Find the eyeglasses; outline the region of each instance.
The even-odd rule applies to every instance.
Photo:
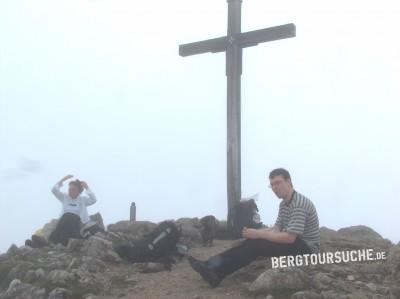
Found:
[[[279,181],[270,182],[272,183],[267,187],[272,188],[276,186],[280,185],[285,181],[281,180],[277,180]]]

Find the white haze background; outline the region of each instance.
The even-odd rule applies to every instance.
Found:
[[[203,216],[211,213],[222,219],[226,214],[226,84],[224,54],[207,54],[184,58],[178,56],[178,44],[226,35],[227,4],[225,0],[181,1],[76,0],[60,1],[0,1],[0,252],[4,252],[12,242],[19,245],[46,222],[59,216],[60,204],[49,191],[52,185],[67,173],[87,181],[98,197],[98,203],[88,209],[90,213],[101,212],[106,224],[129,218],[129,203],[136,201],[138,219],[156,221],[173,218]],[[396,243],[400,240],[399,126],[400,66],[400,10],[396,1],[287,1],[243,0],[242,30],[247,31],[294,22],[297,27],[297,38],[267,43],[245,50],[242,85],[242,182],[243,196],[260,193],[259,205],[263,222],[269,224],[275,221],[279,201],[267,187],[269,170],[283,166],[291,171],[295,188],[313,201],[318,209],[320,224],[334,229],[361,224],[369,226]]]

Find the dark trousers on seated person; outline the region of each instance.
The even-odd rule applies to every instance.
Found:
[[[277,243],[262,239],[248,239],[242,242],[238,245],[229,249],[228,250],[210,258],[207,261],[208,266],[212,268],[221,279],[241,268],[249,264],[257,258],[261,256],[266,257],[285,256],[311,253],[311,251],[306,243],[301,238],[297,237],[294,243],[289,244]]]
[[[64,213],[60,219],[55,229],[51,234],[48,241],[55,243],[60,243],[66,246],[70,238],[74,238],[79,239],[81,238],[80,231],[81,221],[79,216],[75,214],[69,213]]]

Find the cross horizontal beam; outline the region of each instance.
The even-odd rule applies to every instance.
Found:
[[[243,48],[254,46],[260,43],[278,40],[297,36],[296,35],[296,28],[294,24],[288,24],[279,26],[242,33],[234,34],[234,35],[216,38],[203,41],[185,44],[179,46],[179,55],[183,57],[210,52],[214,53],[227,51],[226,50],[229,45],[234,43]]]

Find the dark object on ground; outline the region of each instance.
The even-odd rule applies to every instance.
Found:
[[[164,221],[157,226],[153,231],[146,235],[141,239],[115,245],[114,250],[119,254],[121,258],[125,259],[133,263],[152,262],[157,262],[165,264],[170,270],[172,264],[175,263],[174,257],[181,257],[181,255],[177,249],[177,244],[181,235],[181,232],[173,221]]]
[[[105,232],[104,228],[99,225],[96,221],[90,220],[89,222],[84,224],[80,230],[80,236],[81,234],[82,238],[87,239],[91,236],[92,236],[99,232],[104,233],[106,233]]]
[[[211,285],[209,286],[215,287],[219,285],[221,281],[217,274],[206,262],[202,261],[196,259],[189,255],[188,260],[193,270],[199,273],[205,281],[206,281]]]
[[[81,222],[79,216],[71,213],[65,213],[60,219],[54,231],[50,234],[49,241],[53,243],[60,243],[67,247],[68,242],[70,238],[81,239],[80,230]]]
[[[211,246],[213,245],[213,241],[216,236],[217,231],[218,227],[218,220],[213,216],[211,214],[200,219],[201,229],[201,234],[203,246]]]
[[[258,229],[262,227],[262,222],[260,221],[260,217],[258,213],[258,208],[253,198],[248,200],[241,201],[235,205],[232,209],[232,223],[233,221],[232,235],[233,239],[238,239],[242,237],[242,231],[244,227]]]
[[[47,245],[48,243],[45,237],[36,235],[32,235],[31,239],[27,239],[25,242],[25,245],[34,248],[41,248]]]

